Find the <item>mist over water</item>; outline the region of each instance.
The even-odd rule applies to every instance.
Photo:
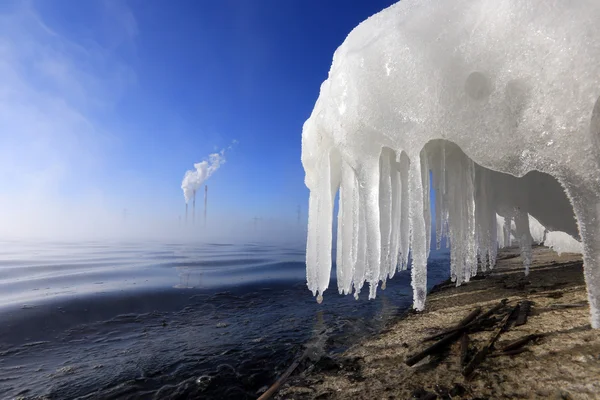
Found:
[[[397,274],[375,300],[367,301],[366,294],[356,301],[350,296],[338,296],[334,280],[323,304],[318,305],[306,286],[304,243],[296,241],[273,244],[258,243],[154,241],[20,241],[0,241],[0,371],[0,397],[8,398],[20,395],[27,399],[42,395],[57,399],[80,398],[175,398],[179,396],[199,396],[203,398],[255,398],[259,391],[272,383],[300,352],[309,347],[316,360],[322,355],[341,351],[362,337],[381,329],[386,322],[406,309],[411,303],[410,271]],[[430,286],[448,276],[448,253],[434,253],[430,261]]]

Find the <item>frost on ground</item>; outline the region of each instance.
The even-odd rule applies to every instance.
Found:
[[[359,295],[366,281],[370,298],[375,297],[378,285],[407,267],[409,251],[412,256],[412,279],[415,309],[424,309],[426,290],[426,263],[432,241],[438,247],[444,236],[451,245],[451,275],[457,286],[476,275],[478,258],[482,269],[494,267],[498,244],[519,244],[526,275],[531,263],[531,245],[540,232],[532,229],[530,215],[548,232],[561,231],[582,243],[585,276],[593,326],[600,329],[600,23],[600,1],[548,2],[540,0],[496,0],[439,2],[430,0],[404,0],[366,20],[353,30],[335,53],[328,79],[322,84],[320,95],[302,133],[302,160],[310,193],[307,263],[308,286],[320,300],[330,281],[334,195],[339,191],[337,277],[339,293]],[[435,189],[436,217],[431,220],[429,189]],[[497,214],[504,222],[499,230]]]

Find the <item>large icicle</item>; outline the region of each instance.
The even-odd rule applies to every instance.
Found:
[[[380,159],[380,184],[379,201],[380,215],[381,237],[381,264],[379,280],[383,281],[384,286],[390,272],[391,256],[392,207],[393,203],[392,192],[392,171],[391,173],[393,152],[387,148],[383,148]]]
[[[532,260],[532,237],[530,232],[529,221],[529,217],[528,213],[524,210],[517,210],[515,217],[515,223],[516,227],[517,239],[519,242],[523,264],[525,271],[525,275],[528,275]]]
[[[426,243],[426,258],[428,258],[430,253],[431,241],[431,218],[430,195],[430,172],[428,156],[427,152],[423,150],[420,155],[421,165],[421,176],[423,188],[422,187],[423,199],[423,215],[425,223]]]
[[[445,201],[446,194],[445,181],[445,143],[442,141],[440,146],[431,146],[434,148],[430,150],[430,158],[432,161],[431,167],[433,183],[432,186],[435,192],[435,229],[436,249],[440,250],[442,240],[445,234],[446,219],[447,211]]]
[[[483,271],[485,271],[488,266],[492,269],[495,264],[497,251],[496,216],[495,207],[491,191],[489,174],[486,169],[476,166],[476,190],[475,194],[476,210],[476,223],[478,246],[478,253]]]
[[[503,239],[504,245],[504,247],[508,247],[512,246],[512,218],[510,217],[504,217],[503,231],[504,241]]]
[[[451,258],[451,279],[458,285],[465,281],[469,281],[472,276],[477,272],[477,240],[475,232],[475,200],[474,165],[457,146],[447,147],[448,153],[446,154],[447,172],[446,181],[448,189],[447,197],[448,207],[448,222],[449,230],[448,235],[452,245]]]
[[[333,207],[334,198],[339,186],[341,174],[340,158],[336,153],[332,152],[323,157],[321,161],[322,174],[323,178],[319,183],[319,187],[315,194],[311,192],[309,203],[309,221],[307,247],[307,281],[309,289],[316,295],[318,293],[317,301],[321,303],[323,292],[328,288],[331,270]]]
[[[399,158],[401,190],[400,211],[400,245],[399,270],[406,270],[408,267],[409,254],[410,238],[409,200],[409,176],[410,162],[408,157],[404,152],[400,152],[400,158]]]
[[[358,219],[358,192],[355,173],[348,164],[344,162],[342,164],[342,176],[339,194],[338,227],[337,242],[336,273],[338,285],[339,294],[349,294],[351,291],[353,278],[357,255]]]
[[[381,258],[381,238],[380,223],[379,200],[379,159],[374,160],[368,160],[363,164],[358,172],[360,206],[362,211],[364,208],[365,222],[366,254],[366,277],[370,287],[369,294],[370,299],[375,297],[378,284]]]
[[[424,215],[423,192],[423,178],[421,172],[421,163],[418,155],[414,155],[410,165],[409,174],[409,180],[410,224],[411,228],[410,241],[412,252],[412,262],[411,273],[413,292],[413,302],[415,310],[423,310],[425,306],[425,302],[427,291],[427,240],[426,225]]]
[[[361,291],[365,281],[367,259],[366,258],[367,254],[366,250],[367,246],[366,239],[366,229],[365,212],[364,208],[360,207],[358,209],[358,225],[357,248],[357,259],[355,263],[355,269],[353,278],[354,296],[357,300]]]
[[[391,174],[392,198],[392,211],[390,243],[390,261],[388,275],[391,278],[394,274],[396,270],[401,265],[400,252],[402,236],[403,233],[401,223],[402,223],[401,212],[401,200],[402,187],[400,167],[400,163],[396,161],[396,154],[391,160],[391,166],[390,170]],[[408,235],[408,231],[404,234]]]

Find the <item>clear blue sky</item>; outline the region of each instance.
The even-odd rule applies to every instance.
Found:
[[[184,172],[216,149],[227,147],[235,139],[240,142],[227,154],[227,162],[208,181],[213,209],[248,216],[258,215],[295,218],[297,204],[306,210],[308,193],[300,160],[302,124],[310,114],[322,81],[326,78],[335,49],[358,23],[394,2],[390,1],[304,0],[247,0],[243,1],[163,0],[100,1],[44,0],[30,2],[17,0],[0,4],[0,107],[0,164],[4,207],[18,206],[42,195],[57,206],[89,202],[111,208],[180,214],[184,204],[180,186]]]

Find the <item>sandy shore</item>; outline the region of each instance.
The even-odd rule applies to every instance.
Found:
[[[457,398],[474,399],[511,398],[590,399],[600,398],[600,332],[591,329],[580,255],[568,254],[558,255],[547,248],[537,247],[534,252],[530,276],[524,277],[521,259],[516,249],[503,252],[495,269],[483,279],[477,279],[458,287],[450,283],[441,284],[429,294],[426,310],[421,313],[410,313],[380,334],[352,347],[324,368],[309,368],[288,380],[276,397],[283,399],[395,399],[426,398],[450,399]],[[528,321],[520,326],[511,325],[497,340],[492,351],[468,379],[463,376],[460,361],[460,340],[456,341],[440,355],[429,356],[412,367],[406,365],[405,360],[434,342],[423,343],[424,338],[454,326],[479,305],[484,312],[506,298],[510,307],[524,300],[532,301]],[[510,356],[499,352],[506,344],[530,334],[544,334],[541,338],[526,345],[524,352]],[[482,348],[493,333],[491,329],[470,334],[470,348],[473,353]]]

